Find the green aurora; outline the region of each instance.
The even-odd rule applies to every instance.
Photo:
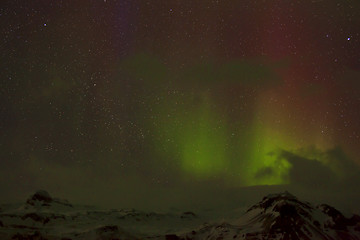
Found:
[[[142,80],[145,92],[151,90],[157,97],[151,103],[151,114],[155,114],[156,124],[152,124],[154,117],[146,126],[151,126],[154,137],[153,148],[161,160],[158,164],[173,168],[180,171],[184,177],[191,177],[200,180],[206,180],[214,178],[224,179],[229,185],[240,186],[271,185],[286,184],[290,183],[289,175],[292,165],[281,155],[281,151],[293,151],[304,146],[295,140],[297,136],[292,135],[282,129],[274,128],[272,111],[281,111],[279,106],[270,104],[268,100],[273,95],[266,89],[282,84],[277,72],[280,66],[285,68],[287,64],[265,64],[262,60],[236,61],[216,65],[210,61],[186,68],[177,73],[186,87],[174,85],[169,79],[172,73],[155,57],[138,53],[122,63],[122,68],[129,69],[128,73],[132,78]],[[240,109],[243,101],[248,105],[245,114],[237,112],[231,114],[225,110],[223,104],[219,104],[219,97],[229,93],[230,89],[240,87],[240,100],[237,95],[228,97],[232,108]],[[154,88],[153,82],[161,83],[166,91]],[[226,71],[235,67],[242,71]],[[225,72],[231,72],[227,79]],[[207,88],[202,87],[208,81]],[[242,98],[248,94],[247,100]]]
[[[162,124],[157,126],[154,132],[158,133],[157,151],[163,155],[164,161],[178,161],[176,165],[186,175],[190,174],[193,177],[204,180],[219,177],[224,179],[230,184],[240,186],[269,185],[284,184],[288,183],[288,173],[291,167],[290,163],[285,159],[279,158],[277,153],[280,149],[284,149],[285,143],[280,137],[274,138],[272,133],[267,134],[267,129],[258,122],[253,123],[252,127],[244,128],[241,119],[235,124],[235,128],[229,128],[226,122],[226,116],[222,116],[212,100],[210,92],[204,92],[194,105],[192,97],[188,96],[189,100],[188,105],[193,104],[190,111],[188,106],[177,107],[176,111],[171,107],[176,106],[176,99],[172,102],[167,102],[167,107],[163,107],[161,116]],[[168,114],[172,111],[172,115]]]

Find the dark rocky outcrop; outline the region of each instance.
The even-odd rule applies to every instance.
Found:
[[[165,239],[168,240],[181,240],[184,238],[181,238],[174,234],[167,234],[166,236],[165,234]]]
[[[34,206],[49,207],[53,204],[58,204],[69,207],[74,207],[69,202],[65,200],[61,200],[56,198],[52,198],[48,192],[44,190],[40,190],[38,191],[27,199],[26,204],[30,206]]]
[[[11,239],[16,240],[45,240],[48,238],[43,237],[39,231],[35,231],[34,233],[30,233],[22,234],[18,233],[14,235],[13,236]]]
[[[41,190],[39,191],[38,191],[29,198],[26,202],[26,203],[30,205],[34,205],[35,203],[36,202],[40,202],[44,204],[42,205],[49,205],[53,200],[53,199],[47,191]]]
[[[197,217],[197,215],[195,213],[188,211],[181,214],[183,215],[179,216],[183,219],[189,219]]]

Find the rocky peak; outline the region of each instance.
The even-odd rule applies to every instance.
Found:
[[[276,194],[271,194],[264,197],[261,202],[252,206],[248,211],[249,212],[253,210],[258,209],[262,211],[262,212],[266,212],[270,211],[277,212],[281,215],[285,216],[286,215],[294,215],[298,213],[303,215],[307,215],[306,213],[307,211],[311,211],[313,209],[309,203],[300,201],[293,195],[286,191],[285,192]]]
[[[49,193],[47,191],[43,190],[39,190],[27,199],[26,204],[27,205],[39,207],[48,207],[54,204],[62,205],[65,206],[72,207],[72,206],[69,202],[65,200],[61,200],[56,198],[51,197]]]
[[[26,203],[30,205],[35,205],[36,202],[38,202],[42,205],[49,205],[53,200],[53,199],[47,191],[43,190],[40,190],[38,191],[27,199]]]

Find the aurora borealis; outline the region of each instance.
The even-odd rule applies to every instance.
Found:
[[[330,186],[355,186],[359,183],[360,141],[360,3],[356,1],[214,1],[146,1],[141,0],[27,1],[16,0],[0,3],[1,34],[0,147],[1,189],[11,200],[37,189],[46,189],[82,201],[95,193],[121,203],[121,192],[129,192],[129,203],[138,204],[143,195],[161,202],[151,191],[175,192],[180,195],[188,188],[201,192],[201,188],[239,189],[243,187],[288,184],[309,189]],[[107,204],[106,199],[98,200],[95,196],[95,201]]]

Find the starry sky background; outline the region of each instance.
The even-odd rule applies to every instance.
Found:
[[[339,205],[360,199],[356,186],[360,183],[360,2],[353,0],[301,1],[269,0],[219,1],[212,0],[192,1],[99,0],[53,1],[37,0],[31,1],[13,0],[0,3],[0,67],[0,190],[4,201],[23,200],[25,196],[38,189],[45,189],[58,196],[65,197],[73,201],[120,207],[127,206],[156,208],[194,202],[228,202],[252,189],[290,188],[296,193],[334,201]]]

